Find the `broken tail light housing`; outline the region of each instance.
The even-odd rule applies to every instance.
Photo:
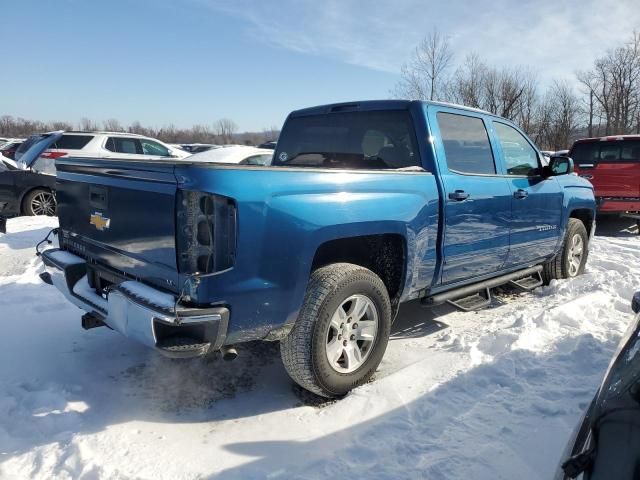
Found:
[[[232,268],[235,262],[236,252],[236,234],[237,230],[236,207],[235,202],[229,198],[204,192],[198,192],[186,190],[179,190],[177,196],[177,260],[179,272],[187,274],[208,274],[220,272]]]

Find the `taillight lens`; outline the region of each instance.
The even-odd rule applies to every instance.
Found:
[[[236,207],[234,201],[226,197],[207,193],[184,190],[179,190],[177,196],[177,230],[176,234],[178,266],[180,273],[198,274],[205,274],[218,272],[234,267],[236,252]]]
[[[67,155],[67,153],[65,152],[58,152],[44,151],[40,156],[41,158],[52,159],[56,159]]]

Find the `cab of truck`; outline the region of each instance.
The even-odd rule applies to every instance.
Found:
[[[640,135],[620,135],[576,140],[568,155],[573,159],[576,173],[593,183],[599,213],[623,214],[640,220]]]

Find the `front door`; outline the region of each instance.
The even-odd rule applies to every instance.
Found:
[[[511,210],[511,191],[508,180],[503,176],[497,174],[496,164],[483,117],[472,113],[465,116],[442,107],[435,115],[431,122],[435,137],[441,139],[435,144],[444,188],[445,202],[444,212],[443,263],[441,282],[445,284],[461,282],[497,271],[502,267],[508,254]]]
[[[500,148],[503,166],[512,194],[511,202],[512,208],[510,235],[510,249],[506,264],[508,266],[532,264],[544,257],[552,255],[557,248],[560,234],[563,209],[563,191],[555,177],[544,179],[541,175],[541,167],[539,154],[525,136],[512,126],[495,120],[493,126]]]

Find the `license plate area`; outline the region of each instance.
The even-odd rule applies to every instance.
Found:
[[[101,296],[106,299],[109,287],[119,284],[128,279],[121,275],[119,275],[107,269],[94,264],[92,265],[87,265],[87,277],[90,287],[96,291]]]

